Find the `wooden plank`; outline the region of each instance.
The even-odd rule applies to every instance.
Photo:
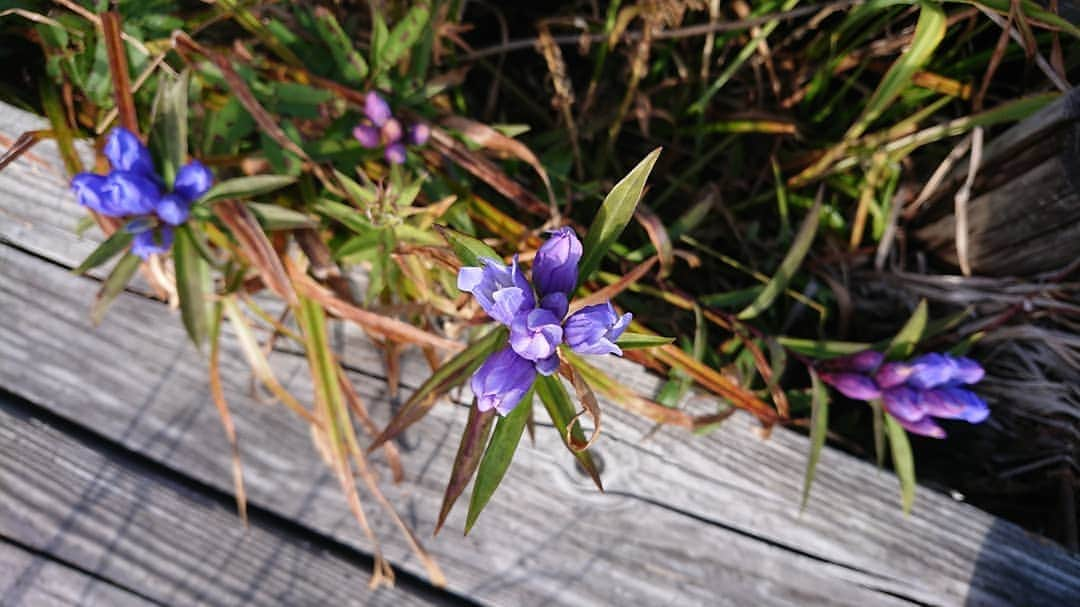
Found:
[[[0,395],[0,484],[4,496],[0,506],[0,535],[89,573],[75,575],[40,559],[19,567],[0,556],[0,572],[10,571],[12,575],[0,575],[0,605],[22,605],[31,603],[29,594],[55,591],[58,604],[144,605],[148,603],[190,605],[248,605],[317,604],[350,605],[429,605],[458,603],[422,583],[407,579],[396,588],[371,592],[366,585],[370,563],[347,549],[316,545],[322,538],[281,526],[271,517],[254,510],[248,529],[238,523],[228,496],[204,492],[91,437],[72,436],[70,427],[7,395]],[[130,595],[125,601],[109,599],[110,594]],[[100,581],[105,579],[127,590],[122,592]],[[48,588],[38,588],[47,579]]]
[[[0,605],[28,607],[69,607],[73,605],[107,605],[111,607],[148,607],[158,604],[112,584],[42,555],[36,554],[8,541],[0,540]]]
[[[504,605],[546,597],[557,603],[608,604],[615,598],[637,604],[680,601],[695,603],[803,603],[898,602],[1007,604],[1039,596],[1050,602],[1080,592],[1077,560],[978,510],[924,490],[910,519],[899,515],[894,478],[830,449],[823,456],[811,506],[800,518],[797,508],[806,443],[803,437],[779,429],[768,442],[754,436],[750,419],[738,415],[712,436],[700,440],[666,428],[642,443],[650,425],[605,402],[605,431],[598,448],[606,463],[607,495],[599,495],[573,469],[553,433],[542,427],[536,447],[523,448],[497,497],[467,540],[448,533],[429,543],[459,593]],[[223,490],[230,488],[228,452],[206,393],[202,362],[185,344],[178,320],[159,305],[125,294],[97,334],[86,328],[85,311],[96,284],[10,250],[4,263],[0,306],[20,311],[0,324],[0,357],[20,362],[0,368],[0,384],[88,425],[128,447]],[[362,549],[366,548],[348,517],[332,478],[313,454],[304,429],[280,409],[253,404],[246,394],[246,371],[233,345],[227,345],[225,376],[240,431],[251,501]],[[409,483],[389,492],[423,535],[431,529],[464,415],[450,407],[439,407],[405,439]],[[354,377],[376,413],[384,420],[389,410],[379,357],[350,334],[345,357],[360,373]],[[302,360],[278,354],[274,367],[302,399],[309,397]],[[649,393],[657,381],[632,365],[615,362],[610,367],[625,382]],[[421,571],[398,539],[386,547],[394,561],[411,571]],[[417,357],[405,358],[404,383],[414,386],[426,373]],[[63,252],[70,247],[34,236],[51,259],[70,265]],[[396,537],[384,518],[375,521],[383,537]],[[463,513],[455,510],[447,530],[460,529]],[[64,238],[62,230],[52,230],[48,238]],[[2,203],[19,205],[22,196]]]

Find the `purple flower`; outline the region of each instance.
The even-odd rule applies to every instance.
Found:
[[[372,91],[366,94],[364,101],[364,113],[369,120],[377,127],[382,127],[382,125],[392,118],[392,113],[388,103],[377,93]]]
[[[493,408],[501,415],[506,415],[518,404],[535,380],[536,370],[532,362],[521,357],[509,346],[490,356],[478,369],[471,379],[470,386],[477,400],[477,406],[480,411],[487,411]]]
[[[582,244],[571,227],[564,227],[552,232],[550,237],[538,250],[533,263],[533,280],[542,299],[549,294],[562,293],[568,298],[576,287],[578,278],[578,265],[583,254]]]
[[[842,373],[821,373],[820,378],[846,396],[858,400],[871,400],[881,396],[881,391],[871,378],[857,373]]]
[[[171,227],[167,226],[163,226],[158,229],[146,229],[135,234],[133,240],[131,248],[132,253],[145,260],[153,254],[160,254],[168,252],[172,246],[173,238],[173,231]]]
[[[491,259],[481,258],[481,267],[462,267],[459,272],[457,285],[460,290],[472,293],[481,307],[487,314],[504,325],[509,326],[520,309],[530,310],[536,305],[532,288],[521,271],[516,256],[509,267]]]
[[[872,350],[865,350],[854,354],[829,360],[824,362],[822,367],[830,371],[843,372],[868,373],[875,370],[882,364],[884,357],[882,353]]]
[[[426,124],[422,123],[418,123],[410,126],[408,130],[407,140],[411,145],[422,146],[427,142],[430,137],[431,131],[430,127]]]
[[[180,225],[186,221],[189,215],[191,203],[178,194],[172,193],[162,197],[155,210],[156,215],[167,224],[174,226]]]
[[[79,204],[101,214],[111,215],[109,204],[110,199],[103,190],[106,182],[106,176],[89,173],[79,173],[72,178],[71,187]]]
[[[116,217],[130,215],[137,215],[148,214],[154,211],[161,198],[161,191],[155,181],[139,173],[121,170],[114,170],[107,177],[104,185],[101,190],[105,196],[106,202],[104,214]]]
[[[567,344],[577,353],[598,355],[612,353],[621,356],[622,352],[615,342],[628,326],[633,314],[627,313],[620,317],[616,313],[612,305],[608,302],[583,308],[569,317],[564,323],[564,335]]]
[[[193,160],[179,170],[174,181],[173,191],[189,203],[194,202],[209,190],[213,182],[213,175],[207,167],[197,160]]]
[[[563,337],[563,329],[560,323],[561,319],[548,310],[540,307],[517,314],[510,326],[510,345],[517,354],[523,358],[537,363],[544,362],[537,368],[545,375],[550,375],[558,366],[557,348]]]
[[[380,144],[380,132],[378,128],[369,124],[363,124],[356,126],[353,130],[353,134],[363,147],[368,148],[377,148]]]
[[[928,416],[914,421],[908,421],[897,418],[897,422],[908,431],[912,433],[939,439],[945,439],[946,435],[945,431]]]
[[[140,174],[149,179],[157,179],[150,153],[147,148],[135,134],[123,127],[116,127],[108,135],[104,149],[104,153],[114,171],[126,171]]]
[[[387,146],[385,150],[384,155],[388,162],[395,164],[403,164],[406,160],[406,151],[405,146],[400,143],[394,143]]]

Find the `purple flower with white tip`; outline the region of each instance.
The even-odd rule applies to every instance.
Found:
[[[477,400],[477,407],[481,412],[494,409],[501,415],[506,415],[514,408],[531,387],[535,379],[536,371],[533,362],[521,357],[509,346],[488,357],[471,378],[470,386]]]
[[[821,365],[820,378],[850,398],[867,401],[880,398],[886,411],[911,433],[944,439],[946,433],[933,419],[954,419],[977,423],[984,421],[989,415],[989,409],[985,402],[972,392],[960,386],[977,383],[985,375],[982,367],[972,359],[937,353],[924,354],[907,362],[883,362],[881,353],[866,351],[849,357],[827,361]]]
[[[134,133],[118,126],[107,137],[104,153],[110,163],[111,170],[106,176],[82,172],[72,178],[71,186],[78,203],[104,216],[120,218],[132,218],[127,228],[134,236],[131,252],[144,259],[154,254],[166,253],[170,248],[173,238],[172,226],[180,225],[189,218],[191,205],[209,189],[214,179],[209,169],[197,160],[192,161],[178,170],[171,192],[163,192],[164,181],[155,171],[149,150]],[[162,224],[159,229],[154,229],[157,224]]]
[[[520,270],[516,256],[509,267],[496,260],[482,258],[478,267],[461,267],[458,276],[458,289],[471,293],[487,314],[510,329],[508,347],[490,356],[472,377],[472,388],[481,412],[494,408],[503,416],[512,409],[531,386],[537,373],[547,376],[554,374],[560,366],[558,347],[564,343],[576,352],[583,354],[622,354],[615,342],[628,326],[632,317],[629,313],[619,316],[609,302],[584,308],[567,318],[569,298],[576,286],[583,247],[571,228],[564,228],[552,232],[551,238],[541,246],[534,259],[532,276],[536,291]]]
[[[565,322],[565,339],[569,347],[577,353],[598,355],[611,353],[621,356],[622,352],[615,342],[628,326],[633,315],[629,313],[619,316],[609,302],[586,307],[571,315]]]
[[[407,158],[406,144],[419,146],[425,144],[430,135],[430,127],[421,123],[412,125],[406,130],[398,119],[394,118],[391,108],[384,98],[372,90],[364,97],[364,121],[353,129],[353,135],[364,148],[372,149],[383,147],[386,160],[392,164],[403,164]]]

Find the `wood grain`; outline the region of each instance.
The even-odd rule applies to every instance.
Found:
[[[157,604],[103,580],[7,541],[0,540],[0,605],[27,607],[69,607],[73,606],[106,605],[114,607],[149,607]]]
[[[798,507],[807,442],[802,436],[780,429],[767,441],[757,438],[750,416],[736,415],[712,436],[698,438],[667,428],[650,435],[651,425],[602,400],[606,429],[596,448],[604,461],[606,494],[598,494],[574,468],[552,429],[539,427],[536,446],[522,446],[502,486],[468,539],[452,533],[463,526],[464,508],[453,511],[443,534],[427,542],[459,594],[490,604],[910,604],[1011,604],[1027,602],[1063,603],[1080,593],[1080,561],[1005,522],[928,490],[921,490],[913,517],[900,515],[895,478],[837,451],[825,450],[809,508],[800,516]],[[206,389],[204,363],[187,344],[177,317],[162,305],[130,293],[120,296],[101,329],[92,331],[85,317],[96,283],[64,271],[77,262],[73,235],[58,227],[79,211],[67,198],[40,199],[28,185],[19,196],[6,196],[8,172],[0,173],[0,209],[31,221],[20,233],[0,232],[16,246],[0,249],[0,385],[131,450],[224,492],[231,488],[229,450]],[[222,374],[239,433],[250,503],[363,551],[369,550],[349,515],[334,479],[313,451],[305,427],[279,406],[267,406],[250,397],[247,372],[232,340],[226,340]],[[430,537],[465,411],[444,404],[407,432],[402,442],[408,482],[387,492],[423,537]],[[339,343],[358,389],[380,421],[391,413],[380,356],[354,331],[342,328]],[[277,374],[301,400],[311,398],[301,357],[281,351],[271,358]],[[421,575],[422,571],[386,518],[370,511],[395,565]],[[657,388],[657,380],[630,363],[612,360],[605,367],[622,382],[648,394]],[[429,373],[419,355],[402,360],[403,385],[413,388]]]

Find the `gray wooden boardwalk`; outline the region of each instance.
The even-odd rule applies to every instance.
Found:
[[[0,605],[327,605],[378,604],[593,605],[1070,605],[1080,598],[1080,558],[974,508],[923,488],[910,518],[900,514],[894,477],[830,448],[823,455],[810,506],[800,515],[798,507],[807,440],[783,429],[762,441],[750,416],[735,415],[718,432],[698,439],[668,427],[651,434],[651,425],[605,402],[605,431],[595,448],[603,460],[604,495],[575,470],[554,432],[539,427],[535,445],[523,444],[499,492],[468,538],[460,536],[465,508],[455,510],[439,538],[430,537],[465,414],[460,404],[446,402],[406,433],[401,445],[407,478],[400,486],[384,482],[389,497],[417,531],[450,579],[447,589],[433,588],[391,521],[372,508],[373,524],[398,572],[398,586],[373,593],[366,588],[372,551],[348,510],[336,481],[315,452],[305,425],[283,408],[252,399],[249,373],[230,334],[224,337],[222,377],[239,436],[251,514],[247,529],[233,513],[231,455],[207,388],[205,360],[186,340],[176,312],[133,288],[119,297],[100,327],[91,327],[88,312],[101,277],[77,277],[70,272],[101,238],[95,231],[79,238],[73,230],[82,212],[69,196],[54,146],[43,144],[0,174]],[[355,331],[339,326],[338,344],[358,390],[380,421],[391,413],[382,362]],[[275,372],[302,401],[311,395],[303,356],[280,350],[270,357]],[[42,127],[39,118],[0,105],[0,144],[6,145],[21,131]],[[620,360],[610,367],[624,382],[648,393],[658,381]],[[416,387],[428,371],[420,356],[403,359],[403,387]]]

